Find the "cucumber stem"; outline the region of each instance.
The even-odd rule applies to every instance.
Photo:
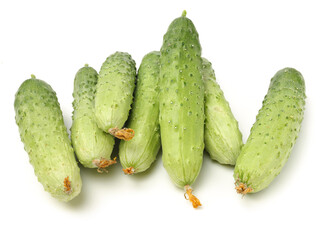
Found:
[[[31,74],[31,78],[33,79],[37,79],[36,78],[34,74]]]
[[[100,173],[104,172],[108,172],[108,170],[106,168],[116,163],[116,157],[112,160],[108,160],[104,158],[99,159],[95,159],[92,161],[95,166],[97,166],[97,171]]]
[[[185,9],[182,13],[182,17],[186,17],[186,15],[187,13]]]
[[[135,133],[133,129],[127,128],[120,129],[116,127],[114,128],[110,128],[108,131],[110,134],[119,139],[127,141],[131,140],[134,136]]]
[[[185,194],[184,195],[185,199],[190,201],[192,204],[194,208],[196,208],[200,206],[201,206],[201,204],[198,198],[192,194],[193,189],[188,185],[185,185],[184,190],[185,190]]]

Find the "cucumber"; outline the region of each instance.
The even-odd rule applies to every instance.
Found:
[[[71,136],[72,144],[78,159],[83,166],[89,168],[96,168],[100,172],[110,165],[117,162],[109,159],[114,145],[114,140],[112,136],[103,131],[97,126],[94,115],[94,98],[98,76],[96,70],[86,64],[85,67],[81,68],[76,74],[74,81],[74,90],[73,95],[74,99],[73,104],[74,111],[73,112],[73,121],[71,129]]]
[[[223,92],[218,84],[211,64],[207,59],[203,58],[203,68],[202,72],[205,89],[205,123],[205,146],[206,150],[210,155],[212,159],[217,161],[222,164],[236,165],[236,160],[240,153],[243,144],[242,139],[242,135],[239,129],[238,124],[232,113],[229,105],[224,96]]]
[[[160,68],[160,52],[155,51],[145,55],[139,68],[138,72],[137,83],[135,91],[135,98],[129,120],[128,127],[134,130],[137,136],[130,141],[120,141],[119,152],[120,161],[124,169],[123,170],[126,174],[130,174],[142,172],[148,169],[155,160],[160,148],[159,114],[158,87]]]
[[[244,195],[248,193],[255,193],[264,189],[269,185],[280,172],[289,157],[291,151],[298,136],[300,129],[305,107],[305,85],[303,77],[300,72],[292,68],[286,68],[277,72],[271,80],[268,92],[264,99],[263,104],[256,118],[256,121],[250,131],[250,135],[239,156],[234,170],[235,184],[237,192]]]
[[[46,191],[59,200],[67,202],[74,198],[80,193],[82,184],[80,174],[80,170],[77,164],[68,134],[64,123],[61,109],[54,91],[46,82],[37,79],[32,74],[32,78],[23,82],[16,93],[14,105],[16,115],[15,116],[16,122],[19,128],[20,136],[25,149],[29,156],[30,162],[33,166],[36,175]]]
[[[163,44],[161,48],[160,99],[160,126],[163,156],[162,157],[164,166],[173,182],[179,187],[186,191],[186,195],[192,203],[194,208],[200,205],[199,200],[193,195],[191,187],[198,175],[202,166],[204,145],[204,87],[201,73],[202,67],[201,48],[197,31],[192,21],[186,17],[186,11],[184,11],[181,17],[174,20],[170,25],[167,32],[164,36]]]
[[[102,65],[99,75],[95,97],[95,104],[94,111],[97,124],[102,130],[118,138],[125,140],[130,140],[134,135],[134,131],[130,129],[125,129],[121,130],[126,120],[127,120],[133,99],[133,93],[135,85],[136,71],[135,62],[128,53],[122,52],[116,52],[108,57]]]

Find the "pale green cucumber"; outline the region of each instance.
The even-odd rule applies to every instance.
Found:
[[[207,59],[203,58],[203,68],[202,72],[205,89],[205,123],[205,146],[206,150],[210,155],[212,159],[217,161],[222,164],[235,165],[237,157],[239,156],[243,144],[242,139],[242,135],[239,129],[237,121],[233,115],[229,105],[224,96],[223,92],[218,84],[211,64]]]
[[[29,156],[30,162],[33,166],[36,175],[46,191],[59,200],[67,202],[74,198],[80,193],[82,184],[80,174],[80,170],[77,164],[68,134],[63,119],[62,113],[54,90],[46,82],[36,79],[32,74],[32,78],[23,82],[16,93],[14,105],[16,116],[16,122],[19,128],[20,136],[25,149]]]
[[[124,169],[123,169],[126,174],[130,174],[142,172],[148,169],[155,160],[160,148],[159,114],[158,88],[158,84],[160,76],[160,52],[152,52],[144,56],[144,57],[138,71],[137,83],[135,91],[135,98],[127,127],[134,130],[136,135],[131,141],[120,141],[119,152],[120,161]]]
[[[98,168],[98,171],[104,170],[109,164],[115,163],[115,161],[109,159],[114,145],[114,140],[112,136],[106,133],[97,126],[94,115],[94,98],[98,76],[96,70],[86,65],[77,72],[74,81],[74,90],[73,95],[74,99],[73,104],[74,111],[73,112],[73,121],[71,129],[71,139],[77,158],[84,167],[93,168]]]
[[[97,124],[104,131],[124,140],[130,140],[133,136],[133,131],[118,131],[121,129],[128,118],[129,112],[133,99],[133,93],[135,85],[136,71],[135,62],[128,53],[120,52],[116,52],[108,57],[102,65],[99,75],[98,80],[95,97],[95,108],[94,112]]]
[[[198,34],[192,21],[186,17],[186,11],[184,11],[181,17],[174,20],[170,25],[167,32],[164,36],[163,44],[161,50],[160,109],[160,126],[163,156],[162,157],[164,166],[173,182],[180,188],[184,187],[195,208],[200,205],[198,199],[194,199],[191,193],[190,185],[194,183],[200,171],[203,161],[204,139],[204,87],[201,72],[202,68],[201,49]]]
[[[234,177],[236,181],[236,188],[237,192],[242,194],[255,193],[264,189],[269,185],[280,172],[288,159],[299,133],[304,112],[305,106],[305,85],[303,77],[300,72],[292,68],[286,68],[277,72],[271,80],[268,92],[264,99],[263,104],[256,118],[256,121],[250,131],[250,135],[237,160],[234,172]]]

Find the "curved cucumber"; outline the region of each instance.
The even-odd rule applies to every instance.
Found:
[[[235,165],[236,160],[240,153],[243,144],[242,139],[242,135],[239,129],[238,124],[231,111],[229,104],[226,100],[223,93],[218,84],[211,64],[207,59],[203,58],[203,68],[202,72],[205,89],[205,134],[205,146],[206,150],[210,155],[212,159],[217,161],[222,164],[226,164]]]
[[[267,187],[280,172],[287,160],[298,135],[303,117],[305,104],[305,85],[304,80],[300,72],[292,68],[286,68],[277,72],[271,80],[268,92],[263,102],[263,105],[257,116],[256,121],[251,129],[250,135],[238,158],[234,172],[234,176],[236,181],[236,189],[238,193],[246,194],[250,192],[255,193]]]
[[[127,131],[119,132],[118,130],[122,128],[126,120],[127,120],[133,99],[133,93],[135,85],[136,71],[135,62],[128,53],[120,52],[116,52],[108,57],[102,66],[99,74],[95,98],[95,108],[94,112],[98,126],[103,130],[121,139],[128,140],[132,138],[133,134]]]
[[[68,201],[80,194],[82,183],[80,175],[80,170],[76,162],[73,150],[63,119],[62,113],[57,99],[56,94],[48,84],[41,80],[36,79],[33,75],[32,78],[23,82],[16,93],[14,105],[16,116],[16,122],[19,128],[20,135],[21,139],[24,144],[25,149],[29,156],[30,162],[33,165],[35,173],[39,181],[52,196],[62,201]]]
[[[202,68],[201,49],[199,41],[198,34],[192,21],[187,18],[185,10],[181,17],[174,20],[170,25],[167,32],[164,36],[163,44],[161,49],[160,110],[160,125],[163,155],[162,157],[164,166],[172,180],[179,187],[185,187],[189,198],[191,197],[189,185],[193,184],[199,173],[201,168],[203,159],[204,141],[204,87],[201,72]],[[193,203],[195,208],[201,203]]]
[[[98,168],[99,171],[108,165],[116,161],[109,160],[114,144],[114,140],[112,136],[103,131],[97,126],[94,115],[94,98],[98,75],[96,70],[86,65],[86,66],[80,69],[77,73],[74,80],[74,90],[73,95],[74,99],[73,104],[74,111],[73,112],[73,123],[71,129],[71,139],[77,158],[83,166],[90,168]]]
[[[160,148],[159,114],[158,87],[160,68],[160,52],[151,52],[144,57],[138,71],[137,85],[135,92],[135,98],[130,116],[128,127],[135,131],[136,135],[131,141],[120,141],[119,151],[120,161],[123,167],[124,172],[128,174],[142,172],[149,168],[151,164],[155,161],[157,155]]]

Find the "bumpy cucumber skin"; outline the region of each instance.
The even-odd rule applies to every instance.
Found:
[[[68,134],[63,119],[62,113],[57,99],[56,94],[50,86],[42,80],[33,79],[25,80],[16,93],[14,105],[16,116],[16,122],[19,128],[20,136],[25,149],[29,156],[30,162],[33,165],[35,173],[39,181],[50,194],[59,200],[67,202],[74,198],[80,193],[82,184],[80,174],[80,170],[77,164]],[[71,184],[71,192],[66,192],[64,185],[64,180],[67,176]]]
[[[192,184],[198,176],[202,165],[204,145],[204,87],[201,72],[202,68],[201,49],[198,34],[192,21],[183,16],[174,20],[170,25],[167,32],[164,36],[163,44],[161,50],[160,108],[160,125],[163,155],[162,156],[164,166],[173,182],[179,187]]]
[[[108,132],[110,128],[116,128],[114,127],[122,128],[126,120],[127,120],[133,99],[133,93],[135,85],[136,71],[135,62],[128,53],[120,52],[116,52],[108,57],[101,67],[99,74],[95,98],[95,113],[96,121],[99,127],[106,132]]]
[[[279,173],[287,161],[299,133],[304,112],[305,106],[305,85],[303,77],[300,72],[292,68],[286,68],[277,72],[271,80],[268,92],[264,99],[262,108],[260,109],[255,122],[251,130],[250,135],[239,156],[235,167],[234,174],[235,179],[251,188],[253,193],[260,191],[268,186]]]
[[[237,121],[233,115],[230,107],[224,96],[223,92],[217,82],[211,63],[207,59],[203,58],[203,68],[202,72],[205,89],[205,146],[206,150],[210,155],[212,159],[217,161],[222,164],[235,165],[237,159],[243,146],[242,135],[239,129]]]
[[[74,80],[74,90],[73,95],[74,99],[73,104],[74,111],[73,112],[73,123],[71,129],[71,136],[72,144],[78,159],[84,167],[93,168],[97,167],[92,161],[96,159],[100,160],[102,158],[109,159],[114,145],[114,140],[112,136],[104,132],[97,126],[94,115],[94,99],[98,75],[95,69],[91,67],[85,66],[78,71]]]
[[[124,169],[133,167],[135,173],[143,172],[148,169],[155,160],[160,148],[159,112],[159,105],[158,96],[159,90],[158,86],[160,75],[160,52],[155,51],[145,55],[139,68],[135,93],[135,98],[130,116],[129,125],[126,127],[133,129],[136,135],[131,141],[120,141],[119,152],[120,161]]]

